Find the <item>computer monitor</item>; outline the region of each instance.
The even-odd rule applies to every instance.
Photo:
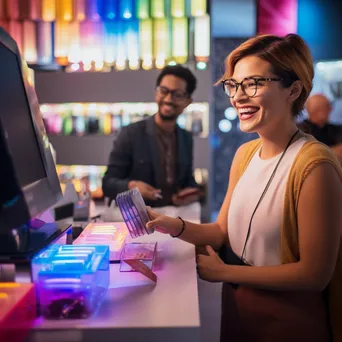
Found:
[[[30,220],[36,217],[59,201],[62,197],[61,190],[47,135],[44,126],[36,94],[33,86],[29,82],[27,76],[28,67],[21,57],[16,43],[5,30],[0,27],[0,158],[0,240],[7,236],[10,241],[14,229],[20,233],[21,226],[29,227]],[[53,235],[58,233],[55,228],[50,228],[50,232],[42,234],[43,230],[37,235],[41,241],[38,247],[37,245],[32,249],[37,250],[43,246],[46,240],[50,240]],[[0,261],[3,254],[12,254],[20,251],[14,247],[5,252],[4,243],[0,243]],[[27,245],[25,249],[21,249],[21,253],[28,254]]]

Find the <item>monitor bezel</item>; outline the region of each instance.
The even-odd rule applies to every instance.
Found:
[[[44,125],[43,120],[34,86],[29,82],[28,75],[28,67],[20,53],[17,44],[12,38],[4,29],[0,27],[0,42],[16,56],[27,103],[33,125],[46,175],[46,177],[25,186],[21,187],[22,194],[20,194],[20,198],[7,209],[0,211],[0,229],[6,228],[11,229],[25,223],[51,207],[59,201],[62,197],[61,189],[47,134]],[[14,217],[13,213],[18,213]]]

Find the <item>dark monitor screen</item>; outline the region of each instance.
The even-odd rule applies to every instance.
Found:
[[[34,87],[28,78],[28,71],[26,63],[21,57],[17,44],[4,29],[0,27],[0,263],[16,261],[17,262],[27,261],[39,250],[56,239],[67,229],[67,224],[61,227],[53,222],[40,222],[39,227],[35,224],[43,213],[57,203],[62,197],[61,190],[54,161],[51,153],[50,144],[46,133]],[[53,221],[51,217],[48,221]]]
[[[46,173],[35,132],[23,83],[17,81],[21,79],[21,73],[16,55],[0,43],[0,53],[1,57],[0,70],[1,77],[6,82],[0,82],[0,104],[2,113],[1,118],[2,123],[6,130],[5,135],[14,166],[15,167],[19,185],[24,187],[46,177]]]

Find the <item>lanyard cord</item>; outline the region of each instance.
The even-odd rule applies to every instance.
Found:
[[[261,196],[258,201],[256,206],[251,216],[247,233],[245,241],[243,250],[241,255],[241,259],[244,263],[244,258],[243,258],[245,253],[246,247],[250,234],[251,229],[252,221],[257,209],[258,208],[268,189],[276,173],[277,169],[287,150],[291,144],[293,140],[299,131],[298,129],[293,135],[289,141],[286,147],[276,165],[269,179]]]

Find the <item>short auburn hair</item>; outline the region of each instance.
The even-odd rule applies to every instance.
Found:
[[[289,87],[294,81],[299,80],[304,85],[300,95],[293,104],[292,113],[295,117],[302,112],[305,103],[312,89],[312,83],[314,71],[311,53],[307,45],[299,35],[295,34],[291,34],[281,37],[269,34],[257,36],[247,40],[229,54],[225,61],[225,73],[217,83],[221,82],[225,79],[232,77],[236,65],[242,58],[253,55],[262,59],[270,63],[273,73],[282,79],[281,83],[284,88]]]

